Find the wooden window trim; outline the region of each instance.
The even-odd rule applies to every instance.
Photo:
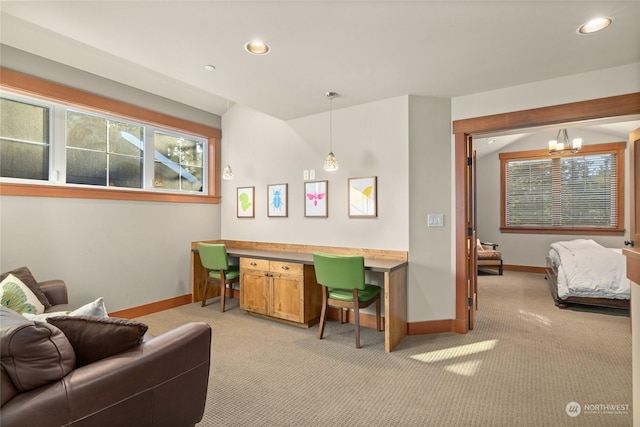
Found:
[[[584,145],[578,154],[550,155],[546,149],[503,153],[499,154],[501,171],[500,176],[500,198],[501,220],[500,231],[506,233],[539,234],[582,234],[605,235],[624,235],[625,231],[624,224],[624,184],[625,170],[624,170],[626,142]],[[620,178],[617,183],[617,227],[605,229],[597,227],[516,227],[506,225],[506,165],[507,161],[516,159],[525,160],[579,156],[590,153],[607,154],[616,154],[617,170]]]
[[[0,184],[0,195],[48,197],[81,198],[148,201],[216,204],[220,203],[220,179],[219,166],[221,130],[216,128],[174,117],[136,106],[83,91],[4,68],[0,68],[0,88],[16,92],[112,115],[135,120],[148,124],[196,135],[208,139],[208,171],[207,176],[208,194],[184,194],[134,190],[120,190],[109,188],[81,188],[64,185],[17,183],[4,182]]]

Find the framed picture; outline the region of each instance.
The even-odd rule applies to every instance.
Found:
[[[349,217],[353,218],[364,217],[377,217],[377,176],[369,177],[348,178],[348,194],[349,202],[348,206],[349,212]]]
[[[328,217],[328,181],[319,181],[305,182],[305,217]]]
[[[255,187],[237,187],[237,218],[254,218],[255,214]]]
[[[268,217],[288,217],[288,184],[274,184],[267,186],[268,200]]]

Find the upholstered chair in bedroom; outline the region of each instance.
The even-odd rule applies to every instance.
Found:
[[[481,242],[478,238],[477,243],[477,263],[478,269],[483,268],[497,268],[499,275],[503,275],[503,262],[501,252],[497,250],[498,244],[485,242]]]

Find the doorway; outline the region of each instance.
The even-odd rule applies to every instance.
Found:
[[[455,176],[455,197],[456,215],[455,224],[456,232],[455,236],[456,306],[455,332],[464,333],[473,328],[473,315],[475,308],[475,293],[477,278],[477,270],[475,266],[475,207],[473,203],[473,191],[475,180],[469,159],[473,151],[472,135],[479,134],[514,131],[518,129],[549,126],[593,120],[640,115],[640,92],[630,94],[528,110],[453,121]]]

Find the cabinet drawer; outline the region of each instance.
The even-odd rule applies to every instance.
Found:
[[[252,258],[240,258],[240,269],[255,269],[267,271],[269,270],[269,262],[268,260]]]
[[[296,275],[303,275],[303,266],[302,264],[286,262],[272,261],[270,263],[270,272],[273,273],[289,274]]]

